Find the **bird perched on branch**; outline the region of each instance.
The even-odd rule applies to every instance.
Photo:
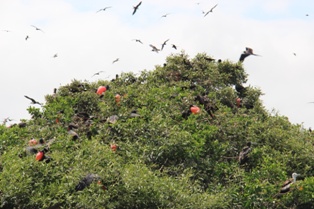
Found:
[[[138,9],[142,2],[141,0],[136,6],[133,6],[133,11],[132,15],[134,15]]]
[[[36,104],[43,105],[34,99],[25,95],[24,96],[24,97],[32,101],[32,104]]]
[[[279,197],[284,194],[290,191],[290,188],[292,184],[296,182],[297,176],[298,178],[299,176],[301,175],[294,172],[293,174],[292,172],[292,178],[291,178],[287,180],[283,183],[279,192],[279,193],[276,194],[275,197]]]
[[[248,155],[251,151],[251,142],[247,142],[246,146],[244,147],[243,148],[239,155],[238,160],[240,165],[241,165],[247,162],[249,158]]]
[[[246,47],[246,49],[241,55],[239,61],[242,62],[243,62],[245,58],[249,56],[250,55],[259,56],[261,55],[254,54],[252,49],[248,47]]]
[[[87,175],[81,180],[80,181],[75,187],[75,191],[81,191],[85,189],[85,188],[90,186],[94,181],[97,181],[97,184],[101,185],[102,189],[105,190],[106,188],[103,184],[103,183],[100,176],[96,174],[89,174]]]

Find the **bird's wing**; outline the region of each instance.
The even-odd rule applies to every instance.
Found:
[[[211,11],[209,11],[205,13],[204,17],[206,17],[209,13]]]
[[[140,1],[136,7],[137,8],[141,5],[142,1]]]
[[[34,103],[36,103],[36,102],[33,98],[27,97],[29,96],[24,95],[24,97],[30,100]]]
[[[217,4],[213,7],[212,7],[210,11],[212,12],[215,7],[217,7],[218,4]]]
[[[239,60],[241,62],[243,62],[246,57],[250,55],[251,54],[242,53]]]

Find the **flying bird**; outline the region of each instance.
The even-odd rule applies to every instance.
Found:
[[[134,15],[138,9],[142,2],[141,0],[136,6],[133,6],[133,10],[134,8],[132,15]]]
[[[168,38],[167,40],[162,43],[162,45],[161,49],[162,51],[164,47],[169,40]]]
[[[211,12],[213,12],[213,9],[219,4],[217,4],[208,11],[205,13],[203,10],[204,17],[205,17]]]
[[[114,63],[119,61],[119,58],[115,59],[112,63],[113,65]]]
[[[53,58],[57,58],[58,57],[57,53],[53,55]]]
[[[37,30],[43,32],[45,32],[43,30],[33,25],[30,25],[33,27]]]
[[[177,46],[174,44],[172,44],[172,49],[173,47],[176,51],[177,50]]]
[[[294,56],[296,56],[296,53],[293,53]]]
[[[153,45],[151,44],[148,46],[152,47],[152,51],[155,51],[157,54],[159,50],[160,52],[160,49],[159,49]]]
[[[36,104],[43,105],[37,101],[36,100],[25,95],[24,96],[24,97],[32,101],[32,104]]]
[[[166,17],[171,14],[169,13],[165,13],[167,14],[162,15],[161,18]]]
[[[97,11],[96,13],[100,12],[101,11],[107,11],[105,10],[111,8],[111,6],[108,7],[106,7]]]
[[[243,60],[250,55],[259,56],[259,55],[253,53],[253,50],[250,48],[246,47],[246,49],[241,55],[239,61],[241,62],[245,61]]]
[[[139,39],[132,39],[136,42],[140,42],[139,43],[143,44],[141,40]]]
[[[26,42],[29,38],[29,37],[28,34],[25,38]]]
[[[96,72],[96,73],[92,75],[92,77],[100,74],[101,73],[105,72],[103,71],[98,71],[100,72]]]
[[[1,31],[6,32],[10,32],[12,31],[6,30],[2,30]]]

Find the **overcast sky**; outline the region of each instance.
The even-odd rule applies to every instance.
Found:
[[[314,0],[239,0],[235,1],[219,0],[143,0],[136,13],[132,15],[133,7],[141,1],[128,0],[0,0],[0,94],[1,98],[0,109],[0,122],[8,116],[18,122],[20,118],[30,119],[27,109],[31,104],[24,96],[24,94],[44,103],[44,96],[53,92],[53,88],[68,84],[74,79],[93,82],[99,79],[110,79],[122,72],[139,72],[143,70],[153,70],[156,65],[162,65],[171,53],[179,53],[182,49],[192,58],[198,53],[205,53],[214,58],[236,62],[246,47],[251,47],[260,57],[251,56],[246,58],[243,64],[248,75],[248,85],[260,88],[265,95],[261,98],[266,109],[270,111],[275,110],[281,115],[287,116],[293,124],[304,124],[305,128],[314,126],[314,102],[314,95],[312,91],[314,87],[314,66],[312,49],[314,45]],[[170,39],[162,52],[152,52],[149,43],[159,47],[166,39]],[[91,76],[98,71],[106,71],[98,76]],[[205,18],[203,12],[207,12],[218,4]],[[105,7],[111,7],[104,11],[96,12]],[[144,44],[139,43],[132,39],[140,39]],[[178,49],[171,48],[171,44],[175,44]],[[119,57],[119,62],[111,63]],[[41,31],[30,25],[38,27]]]

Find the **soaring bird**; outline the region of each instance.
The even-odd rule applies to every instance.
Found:
[[[24,96],[24,97],[32,101],[32,104],[36,104],[43,105],[37,101],[36,100],[25,95]]]
[[[133,10],[134,8],[132,15],[134,15],[138,9],[142,2],[141,0],[136,6],[133,6]]]
[[[246,146],[244,147],[243,148],[239,155],[238,160],[240,165],[241,165],[247,162],[249,158],[248,159],[248,155],[251,151],[251,142],[247,142]]]
[[[142,44],[143,44],[141,40],[139,39],[133,39],[133,40]]]
[[[43,30],[33,25],[30,25],[33,27],[37,30],[43,32],[45,32]]]
[[[111,8],[111,6],[108,7],[106,7],[101,9],[96,12],[97,13],[101,11],[107,11],[105,10]]]
[[[167,14],[162,15],[161,18],[166,17],[171,14],[169,13],[165,13]]]
[[[177,50],[177,46],[174,44],[172,44],[172,49],[173,47],[176,51]]]
[[[28,34],[25,38],[26,42],[29,38],[29,37]]]
[[[243,60],[250,55],[258,56],[260,55],[254,54],[252,49],[248,47],[246,47],[246,49],[241,55],[239,61],[241,62],[245,61]]]
[[[103,190],[105,190],[106,189],[102,182],[102,181],[99,175],[95,174],[89,174],[87,175],[81,180],[80,181],[75,187],[75,191],[81,191],[85,189],[85,188],[90,186],[93,183],[91,182],[97,181],[97,183],[101,185]]]
[[[10,32],[12,31],[6,30],[0,30],[6,32]]]
[[[148,46],[152,47],[152,51],[156,52],[157,54],[159,50],[160,52],[160,49],[159,49],[153,45],[151,44]]]
[[[119,61],[119,58],[116,58],[112,63],[113,65],[114,63]]]
[[[103,71],[99,71],[95,73],[92,75],[92,77],[100,74],[101,73],[105,72]]]
[[[57,58],[58,56],[57,52],[56,54],[53,55],[53,58]]]
[[[280,193],[278,193],[274,196],[278,197],[290,191],[290,188],[292,184],[296,182],[297,177],[301,176],[299,175],[301,174],[298,174],[294,172],[293,174],[292,172],[292,178],[291,178],[287,180],[283,183],[279,192]]]
[[[217,7],[218,4],[215,5],[215,6],[210,9],[210,10],[205,13],[206,12],[202,12],[204,13],[204,17],[205,17],[211,12],[213,12],[213,10],[216,6]]]
[[[162,51],[164,47],[169,40],[168,38],[167,40],[162,43],[162,45],[161,49]]]

